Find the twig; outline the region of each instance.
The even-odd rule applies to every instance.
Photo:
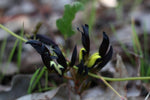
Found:
[[[114,92],[122,99],[120,100],[126,100],[125,97],[121,96],[109,83],[101,76],[100,75],[99,73],[97,74],[100,80],[101,79],[104,83],[106,85]]]

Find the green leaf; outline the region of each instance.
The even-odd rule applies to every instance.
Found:
[[[15,42],[13,47],[9,55],[9,57],[7,63],[9,64],[11,61],[14,55],[15,51],[17,47],[17,45],[19,41],[19,40],[18,38]]]
[[[47,68],[44,66],[40,71],[40,68],[34,73],[31,79],[30,84],[28,90],[29,95],[35,88],[38,84],[45,71]]]
[[[37,69],[35,73],[33,75],[30,81],[29,88],[28,89],[28,93],[31,93],[33,88],[32,86],[34,82],[36,77],[37,77],[40,70],[40,69],[41,68]]]
[[[5,68],[4,72],[6,72],[8,68],[8,66],[12,60],[13,57],[16,49],[17,47],[17,45],[19,41],[19,40],[18,38],[15,42],[13,47],[10,53],[8,58],[6,67]]]
[[[75,17],[75,15],[79,10],[83,10],[83,8],[84,8],[82,3],[78,2],[76,2],[72,5],[68,5],[70,4],[65,5],[65,8],[63,17],[57,20],[56,23],[58,30],[60,30],[60,31],[64,36],[66,38],[71,36],[75,33],[73,29],[72,28],[72,22]]]

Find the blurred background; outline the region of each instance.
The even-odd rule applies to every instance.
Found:
[[[70,59],[70,52],[72,52],[74,45],[77,44],[78,46],[78,53],[81,47],[82,49],[81,38],[81,34],[77,31],[77,27],[80,27],[85,24],[89,24],[89,31],[91,42],[91,53],[97,51],[102,40],[102,32],[106,32],[109,37],[114,50],[113,58],[100,73],[105,76],[112,77],[129,77],[146,76],[150,76],[150,46],[148,45],[150,42],[150,0],[0,0],[0,24],[5,26],[16,34],[21,35],[23,29],[23,36],[26,38],[34,33],[37,25],[40,23],[42,24],[37,33],[46,35],[56,42],[59,46],[63,47],[65,55]],[[26,92],[30,82],[31,76],[37,69],[43,66],[42,60],[38,54],[32,47],[18,40],[7,32],[0,28],[0,100],[10,100],[18,98],[23,96],[27,94]],[[122,95],[126,97],[130,100],[142,100],[149,96],[149,89],[150,81],[146,80],[147,81],[134,81],[116,82],[112,82],[111,85]],[[56,22],[58,19],[63,17],[65,10],[65,4],[73,5],[76,1],[82,4],[82,8],[76,12],[71,24],[74,34],[70,35],[63,34],[56,24]],[[101,84],[98,89],[94,87],[99,86],[99,79],[98,82],[94,82],[95,85],[84,93],[82,95],[82,99],[75,95],[76,99],[73,100],[120,100],[107,88],[101,87]],[[54,84],[59,85],[63,83],[62,79],[57,78],[59,79]],[[63,97],[60,99],[54,99],[57,100],[67,100]],[[17,99],[20,100],[27,100],[25,99]],[[51,83],[48,84],[51,86]],[[71,15],[71,13],[67,16]]]

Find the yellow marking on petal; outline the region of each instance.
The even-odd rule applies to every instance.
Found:
[[[87,63],[87,67],[89,68],[93,66],[95,63],[97,59],[101,58],[101,57],[97,51],[96,53],[95,53],[92,55],[90,57]]]
[[[50,61],[50,66],[54,65],[55,70],[61,75],[62,75],[62,70],[61,72],[60,68],[65,68],[59,64],[57,65],[54,61]]]
[[[53,65],[55,68],[56,64],[54,61],[50,61],[50,65],[51,67]]]
[[[83,51],[87,52],[86,51],[86,49],[85,48],[81,48],[79,54],[79,61],[80,63],[83,58]]]
[[[57,70],[60,75],[62,75],[62,70],[61,72],[60,68],[65,68],[61,65],[59,63],[57,67],[58,69]]]
[[[58,68],[64,68],[62,65],[58,64]]]

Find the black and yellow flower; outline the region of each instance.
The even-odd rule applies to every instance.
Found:
[[[49,38],[42,35],[36,35],[37,37],[35,38],[39,40],[30,40],[25,43],[30,44],[31,44],[31,45],[41,56],[42,60],[44,64],[50,71],[55,70],[59,75],[63,75],[63,73],[67,67],[67,63],[66,60],[58,46],[59,45],[57,45]],[[53,51],[53,55],[51,54],[49,50],[46,46],[45,44],[52,46]]]
[[[85,26],[82,26],[83,30],[83,33],[78,27],[77,29],[81,32],[82,36],[82,40],[83,48],[80,49],[79,58],[79,64],[77,65],[78,67],[78,71],[81,75],[82,73],[87,74],[91,69],[95,69],[99,70],[104,67],[111,58],[113,53],[112,45],[111,47],[110,44],[109,39],[105,32],[103,32],[103,40],[99,48],[99,51],[91,55],[89,54],[90,52],[90,42],[88,29],[88,25],[85,24]]]
[[[111,47],[110,44],[109,39],[105,32],[103,32],[103,40],[99,48],[98,52],[94,53],[95,54],[90,55],[90,43],[89,32],[89,28],[87,24],[83,25],[85,26],[82,26],[83,31],[82,31],[78,28],[76,29],[81,32],[82,36],[81,38],[82,40],[83,48],[80,49],[79,56],[79,64],[75,65],[78,67],[78,73],[82,74],[83,73],[87,75],[89,71],[91,71],[93,69],[96,71],[98,71],[106,65],[111,58],[113,53],[112,45]],[[77,47],[75,46],[72,54],[71,61],[68,63],[66,59],[58,45],[51,39],[43,35],[37,34],[36,33],[35,37],[32,36],[29,38],[34,39],[34,38],[37,40],[30,40],[27,42],[26,43],[31,45],[41,56],[42,60],[44,64],[50,71],[53,70],[59,74],[59,75],[63,75],[64,71],[66,70],[68,66],[73,67],[75,64],[77,56]],[[51,51],[50,52],[46,45],[48,45],[51,47]]]
[[[30,40],[26,42],[26,44],[30,44],[41,56],[43,62],[46,67],[50,70],[52,70],[52,67],[50,67],[50,61],[52,61],[51,55],[48,49],[42,42],[35,40]]]

